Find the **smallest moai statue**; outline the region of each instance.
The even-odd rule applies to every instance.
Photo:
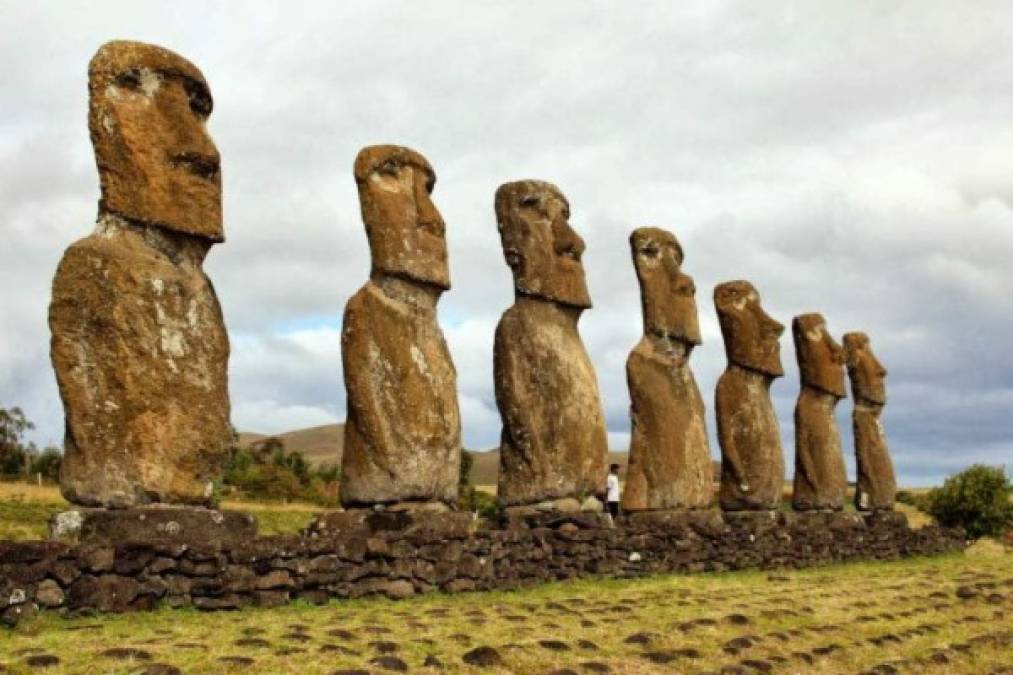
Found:
[[[884,428],[880,418],[882,410],[886,403],[885,380],[887,372],[872,352],[868,336],[861,332],[850,332],[843,336],[845,355],[854,403],[853,428],[856,456],[857,481],[855,496],[855,507],[861,511],[893,510],[896,490],[895,475],[886,440]]]
[[[824,317],[816,312],[795,317],[791,325],[799,369],[801,389],[795,410],[795,470],[793,496],[793,509],[800,511],[843,509],[847,491],[847,481],[840,436],[834,412],[837,403],[846,396],[844,377],[844,356],[842,348],[829,334]]]

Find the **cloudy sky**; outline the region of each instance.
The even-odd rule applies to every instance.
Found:
[[[428,157],[439,175],[433,198],[446,220],[454,288],[441,300],[440,315],[457,367],[466,445],[476,449],[496,445],[500,425],[493,394],[491,350],[495,323],[512,301],[511,277],[501,255],[492,206],[494,189],[507,180],[538,177],[558,184],[572,201],[572,225],[587,241],[585,263],[594,304],[580,325],[598,370],[612,447],[625,448],[630,434],[624,361],[641,332],[638,291],[626,241],[631,228],[650,224],[672,229],[686,250],[685,270],[696,278],[704,342],[691,359],[708,407],[725,360],[710,293],[720,281],[745,277],[756,285],[770,314],[787,324],[796,313],[820,311],[834,334],[865,329],[890,373],[885,423],[902,484],[928,484],[972,462],[1007,463],[1013,456],[1013,49],[1013,5],[1000,2],[640,3],[586,2],[135,3],[0,2],[4,82],[0,92],[0,326],[0,406],[21,405],[38,427],[32,438],[41,444],[61,442],[62,413],[48,356],[47,308],[52,275],[64,247],[92,231],[99,185],[86,126],[88,60],[102,42],[116,38],[155,42],[185,55],[205,72],[216,102],[209,126],[223,157],[227,243],[213,249],[205,266],[220,296],[233,345],[230,373],[234,425],[246,431],[273,432],[343,420],[346,411],[339,351],[340,316],[346,299],[366,280],[370,262],[350,167],[360,146],[377,143],[408,144]],[[789,333],[781,342],[787,373],[772,389],[790,462],[798,380]],[[850,401],[837,408],[851,473]]]

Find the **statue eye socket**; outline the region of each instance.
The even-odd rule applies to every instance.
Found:
[[[203,117],[208,117],[212,111],[213,103],[209,93],[205,88],[198,83],[187,81],[184,86],[187,93],[191,110],[195,113]]]
[[[530,208],[536,208],[539,204],[539,198],[536,196],[528,196],[521,199],[520,204],[521,207]]]
[[[388,160],[377,167],[377,172],[389,176],[397,176],[399,170],[401,165],[394,161]]]
[[[137,70],[132,69],[123,72],[116,76],[116,85],[122,88],[133,90],[140,88],[140,76]]]
[[[642,254],[649,257],[657,257],[659,253],[658,247],[654,245],[649,245],[642,248],[641,251]]]

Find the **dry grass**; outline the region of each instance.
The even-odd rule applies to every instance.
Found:
[[[41,616],[0,637],[0,663],[13,672],[27,672],[26,659],[42,654],[55,655],[61,663],[48,672],[137,673],[150,663],[169,663],[187,672],[328,673],[345,667],[381,671],[372,661],[386,648],[413,672],[476,672],[462,661],[463,654],[480,645],[496,648],[504,664],[485,673],[545,673],[562,667],[582,671],[588,661],[606,665],[615,673],[666,673],[714,670],[752,660],[756,666],[792,673],[856,673],[885,662],[896,662],[901,672],[986,673],[1002,665],[1013,666],[1011,642],[988,636],[1011,629],[1008,614],[1013,611],[1013,575],[1009,556],[1000,548],[985,547],[968,555],[885,563],[866,563],[787,572],[748,572],[626,580],[589,580],[548,584],[524,591],[421,597],[399,602],[380,600],[336,601],[322,608],[303,605],[212,614],[166,609],[144,614],[73,618]],[[135,648],[150,660],[119,661],[102,654],[110,648]],[[958,585],[985,584],[976,598],[962,601],[954,595]],[[439,658],[445,671],[422,667],[427,656]],[[222,661],[233,657],[253,659],[248,663]]]
[[[47,534],[47,522],[52,515],[70,508],[70,504],[63,499],[57,487],[48,485],[41,486],[25,483],[0,482],[0,539],[20,540],[45,538]],[[313,504],[297,502],[264,502],[225,500],[220,508],[250,512],[257,518],[261,534],[295,534],[306,526],[313,515],[325,510]]]
[[[884,662],[897,662],[901,672],[986,673],[1002,665],[1013,666],[1013,643],[987,636],[1011,630],[1009,616],[1013,609],[1013,557],[998,543],[983,539],[964,555],[886,563],[864,563],[787,572],[748,572],[626,580],[589,580],[549,584],[523,591],[448,596],[436,594],[400,602],[381,600],[336,601],[322,608],[296,603],[286,607],[211,614],[167,609],[141,614],[68,618],[49,614],[27,621],[11,632],[0,632],[0,672],[28,672],[31,658],[50,654],[60,661],[47,672],[100,673],[139,673],[153,662],[173,664],[186,672],[328,673],[343,668],[382,671],[372,660],[385,648],[415,672],[475,672],[461,657],[477,646],[492,646],[501,656],[504,664],[488,673],[542,673],[565,668],[586,673],[587,662],[605,664],[615,673],[699,672],[754,661],[753,665],[791,673],[857,673]],[[43,532],[48,514],[68,507],[54,487],[0,483],[0,538],[36,538]],[[318,508],[311,505],[228,502],[225,507],[250,511],[259,518],[263,532],[298,530]],[[983,585],[975,599],[961,600],[954,595],[958,585]],[[136,649],[133,660],[119,660],[103,653],[114,648]],[[445,671],[422,667],[428,655],[444,663]],[[918,514],[904,507],[913,521]]]

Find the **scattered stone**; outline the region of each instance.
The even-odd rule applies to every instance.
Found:
[[[368,643],[378,654],[389,654],[397,652],[400,648],[397,643],[389,641],[372,641]]]
[[[502,658],[497,650],[488,646],[480,646],[465,653],[462,657],[465,664],[482,667],[491,667],[503,664]]]
[[[169,664],[155,663],[147,666],[141,671],[140,675],[182,675],[182,672],[179,668]]]
[[[594,661],[587,661],[580,664],[581,668],[587,672],[600,674],[611,673],[612,669],[608,664]]]
[[[423,663],[423,666],[432,668],[441,669],[441,670],[445,667],[443,663],[439,658],[431,654],[427,655]]]
[[[111,648],[101,652],[101,656],[115,660],[148,661],[152,659],[152,655],[149,652],[135,648],[125,647],[127,648]]]
[[[624,641],[626,644],[636,644],[645,645],[650,643],[660,636],[656,633],[644,632],[640,632],[629,635]]]
[[[243,638],[235,641],[233,645],[240,647],[269,647],[272,645],[267,640],[260,638]]]
[[[752,622],[746,615],[740,614],[731,614],[724,617],[723,622],[733,625],[746,625]]]
[[[384,670],[394,672],[408,672],[408,665],[401,659],[395,656],[386,655],[384,656],[379,656],[371,660],[370,663]]]
[[[24,663],[30,667],[35,668],[47,668],[59,665],[61,661],[57,656],[49,654],[35,654],[24,659]]]
[[[551,651],[569,651],[570,647],[563,641],[551,639],[538,640],[539,647],[540,646]]]
[[[955,595],[959,598],[964,599],[971,599],[976,597],[979,595],[979,591],[972,586],[966,585],[957,588]]]
[[[678,659],[679,655],[675,651],[669,650],[657,650],[655,651],[649,651],[641,653],[641,657],[653,663],[662,665],[670,663]]]
[[[231,665],[240,666],[247,666],[252,665],[256,662],[253,658],[242,656],[224,656],[218,658],[218,661]]]

